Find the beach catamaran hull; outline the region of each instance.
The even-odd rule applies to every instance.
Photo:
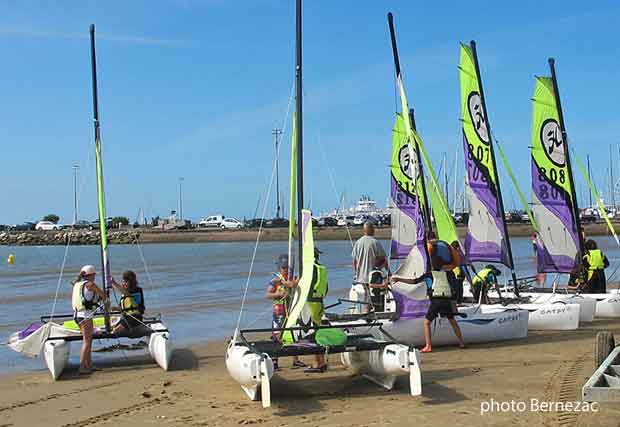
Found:
[[[50,340],[45,342],[43,352],[46,365],[51,374],[54,381],[58,380],[58,379],[65,369],[68,364],[70,352],[71,343],[60,339]]]
[[[481,343],[527,338],[528,324],[528,311],[520,309],[482,308],[477,310],[473,307],[459,307],[459,314],[456,319],[466,343]],[[397,341],[408,345],[419,346],[425,345],[423,327],[424,317],[411,319],[401,319],[394,321],[386,321],[383,326],[384,330]],[[431,326],[432,342],[434,346],[458,345],[457,339],[447,318],[437,318]]]
[[[173,348],[169,332],[155,332],[150,335],[149,342],[149,352],[151,356],[155,361],[163,370],[168,371],[172,354]],[[164,330],[167,328],[161,323],[157,323],[149,326],[155,330]]]
[[[597,317],[609,317],[616,318],[620,317],[620,294],[613,294],[608,293],[604,294],[583,294],[582,296],[587,299],[591,299],[596,301],[596,307],[594,315]]]
[[[528,326],[528,330],[576,330],[579,326],[579,321],[580,305],[575,303],[566,303],[559,301],[555,303],[543,304],[518,304],[505,306],[528,310],[529,314]],[[500,305],[486,305],[483,307],[494,307],[498,308],[505,307]]]
[[[252,351],[248,346],[236,345],[233,339],[228,347],[226,354],[226,366],[229,373],[234,380],[238,382],[245,393],[252,400],[259,400],[262,394],[260,388],[262,384],[269,383],[274,373],[274,368],[272,359],[266,354],[260,354]],[[262,403],[266,406],[265,402]]]
[[[538,304],[554,304],[559,302],[563,302],[569,304],[580,304],[579,321],[582,323],[588,323],[593,321],[596,308],[596,300],[592,298],[589,298],[584,295],[548,293],[533,293],[523,292],[519,294],[522,297],[527,297],[531,298],[531,303]],[[514,297],[514,294],[509,293],[504,295],[508,297]],[[493,297],[492,293],[488,294]]]

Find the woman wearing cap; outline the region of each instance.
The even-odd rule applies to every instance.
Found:
[[[80,365],[79,372],[82,374],[87,374],[93,371],[91,354],[93,333],[94,328],[92,320],[99,301],[107,302],[106,294],[96,285],[94,281],[96,273],[95,267],[91,265],[86,265],[82,267],[76,280],[72,283],[73,287],[72,296],[72,305],[74,312],[74,320],[79,325],[82,336],[82,346],[80,356]]]

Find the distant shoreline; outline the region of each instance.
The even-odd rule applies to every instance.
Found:
[[[131,244],[137,239],[144,244],[173,243],[243,242],[257,240],[258,229],[242,230],[231,230],[209,229],[166,231],[150,229],[127,229],[125,230],[110,230],[108,236],[111,244]],[[15,245],[24,246],[47,245],[65,245],[68,233],[75,233],[78,237],[72,237],[72,245],[93,245],[99,243],[99,232],[85,232],[65,230],[43,232],[39,231],[21,232],[6,232],[0,233],[0,245]],[[349,240],[349,233],[352,240],[358,239],[362,234],[362,227],[351,227],[347,229],[343,227],[314,227],[314,240]],[[261,241],[284,241],[288,239],[288,228],[264,228],[261,233]],[[527,237],[533,233],[532,227],[528,224],[508,224],[508,230],[510,237]],[[600,236],[609,235],[606,223],[585,224],[586,236]],[[376,228],[375,236],[379,239],[389,239],[391,235],[391,227]],[[460,238],[464,238],[466,231],[466,227],[461,225],[456,228]]]

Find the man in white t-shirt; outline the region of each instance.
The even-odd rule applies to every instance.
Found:
[[[370,222],[365,222],[363,228],[364,232],[364,236],[357,240],[352,251],[354,278],[352,290],[362,297],[361,299],[367,303],[370,301],[369,285],[369,275],[372,270],[377,269],[387,268],[388,264],[385,252],[382,246],[374,237],[374,225]],[[360,312],[365,313],[369,311],[369,304],[361,304]]]

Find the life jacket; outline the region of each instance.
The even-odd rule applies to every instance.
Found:
[[[123,295],[120,300],[120,307],[123,314],[128,315],[135,317],[140,316],[144,313],[144,309],[143,296],[142,289],[139,288],[136,292],[131,293],[128,295]]]
[[[283,283],[287,280],[286,279],[281,273],[275,273],[273,274],[274,278],[280,279],[278,285],[275,285],[275,291],[277,291],[281,289],[285,289],[286,291],[286,287]],[[273,300],[273,305],[276,306],[284,306],[286,303],[287,298],[288,297],[284,296],[280,298],[278,298]]]
[[[323,298],[327,295],[328,289],[328,277],[327,268],[321,264],[315,263],[314,266],[314,271],[317,275],[313,274],[314,281],[313,281],[310,294],[307,299],[307,305],[310,311],[310,315],[313,323],[319,326],[324,313],[324,309]]]
[[[588,270],[588,281],[592,277],[593,273],[598,270],[604,270],[605,267],[604,262],[604,255],[600,249],[594,249],[589,251],[584,257],[588,264],[589,265]]]
[[[77,281],[73,286],[72,297],[72,308],[77,311],[91,310],[95,308],[98,297],[95,292],[92,300],[86,299],[84,292],[87,281]]]
[[[485,268],[481,270],[474,276],[472,285],[473,284],[475,286],[479,286],[485,283],[488,283],[488,278],[489,274],[494,274],[494,270],[490,268]]]
[[[316,273],[316,278],[312,286],[311,293],[306,301],[310,302],[323,302],[323,298],[327,295],[328,289],[328,280],[327,268],[321,264],[315,263],[314,266]]]
[[[444,271],[436,271],[434,270],[431,272],[432,276],[432,298],[451,298],[452,294],[448,277],[447,273]]]

